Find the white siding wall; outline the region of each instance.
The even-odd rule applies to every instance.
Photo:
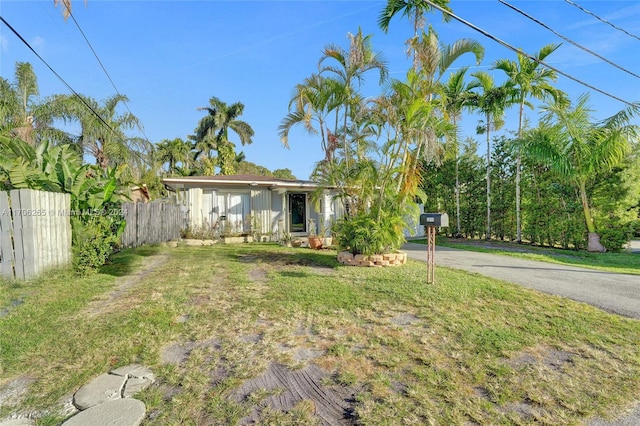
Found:
[[[219,223],[220,230],[227,229],[236,232],[249,232],[251,224],[247,219],[251,216],[255,217],[261,227],[260,231],[264,234],[272,233],[272,240],[277,240],[280,234],[288,229],[287,192],[266,189],[236,190],[231,189],[222,191],[214,189],[191,188],[185,191],[185,203],[188,209],[189,226],[193,227],[212,226],[219,222],[220,216],[226,216],[226,223]],[[321,218],[325,221],[327,227],[345,214],[341,200],[335,199],[333,192],[326,192],[322,199],[320,212],[316,212],[310,202],[307,203],[307,219],[313,218],[316,226],[316,231],[320,232]]]
[[[205,216],[202,208],[203,196],[203,188],[190,188],[187,192],[187,206],[189,210],[189,226],[193,228],[198,228],[203,226],[203,220]]]
[[[272,202],[271,191],[267,189],[251,190],[251,197],[252,215],[257,224],[260,226],[259,232],[265,234],[274,232],[272,222],[273,213],[271,208]]]
[[[285,211],[286,202],[285,195],[281,192],[272,191],[271,194],[271,224],[272,240],[277,241],[286,230],[286,224],[285,220],[286,216]]]

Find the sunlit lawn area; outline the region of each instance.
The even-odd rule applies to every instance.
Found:
[[[259,424],[316,424],[319,400],[303,400],[285,413],[269,406],[268,400],[282,390],[256,390],[239,399],[238,390],[244,382],[262,375],[273,365],[285,366],[295,372],[312,363],[327,374],[317,385],[328,392],[355,395],[346,401],[346,423],[367,425],[428,424],[571,424],[633,405],[640,392],[640,321],[615,316],[589,306],[460,271],[439,268],[437,285],[426,284],[424,264],[410,260],[404,267],[361,268],[338,265],[335,252],[285,248],[269,244],[202,247],[146,248],[119,253],[101,275],[79,279],[61,271],[27,283],[1,283],[0,308],[9,310],[0,320],[0,390],[17,377],[33,379],[26,396],[14,404],[2,405],[0,418],[16,411],[55,412],[60,401],[90,379],[113,368],[135,362],[150,366],[158,378],[157,383],[137,396],[147,404],[147,424],[234,424],[249,416]],[[42,415],[38,424],[59,424],[63,418],[55,414]],[[125,276],[144,270],[135,277]]]

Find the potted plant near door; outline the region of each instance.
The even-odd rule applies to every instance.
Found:
[[[310,248],[313,249],[320,249],[322,246],[322,238],[316,234],[316,232],[315,223],[313,219],[309,219],[308,224],[309,222],[308,231],[308,243]]]
[[[323,242],[323,247],[327,248],[331,246],[332,244],[332,236],[330,232],[329,233],[331,223],[329,222],[331,221],[326,221],[322,218],[320,218],[320,233],[319,235]]]

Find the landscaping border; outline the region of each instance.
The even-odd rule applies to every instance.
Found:
[[[369,267],[378,266],[397,266],[406,264],[407,258],[407,253],[403,252],[388,253],[384,254],[368,255],[359,254],[355,255],[347,251],[343,251],[338,253],[337,259],[339,263],[352,266],[365,266]]]

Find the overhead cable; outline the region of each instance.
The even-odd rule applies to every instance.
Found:
[[[119,91],[116,86],[97,53],[90,42],[71,11],[69,9],[69,15],[82,35],[85,41],[89,47],[108,79],[114,89],[119,96],[123,96]],[[140,131],[147,141],[149,139],[140,125],[136,119],[136,126]],[[128,101],[123,102],[130,115],[134,116],[128,105]]]
[[[432,7],[442,12],[447,14],[456,20],[480,33],[512,51],[516,53],[524,56],[550,69],[567,78],[599,93],[616,100],[629,106],[635,106],[637,105],[604,91],[585,82],[562,71],[527,53],[520,49],[518,49],[481,28],[449,11],[446,10],[429,0],[423,0]]]
[[[559,37],[573,45],[590,54],[619,69],[620,70],[635,77],[640,79],[640,75],[637,74],[605,58],[597,53],[566,37],[554,30],[550,27],[542,22],[523,11],[512,5],[503,0],[497,0],[501,3],[524,16],[529,19],[540,25],[554,34]]]
[[[568,3],[576,7],[586,13],[594,17],[604,23],[609,25],[617,30],[618,30],[635,39],[640,40],[640,37],[636,35],[631,33],[624,29],[619,27],[612,23],[604,19],[592,12],[575,3],[570,0],[564,0]]]
[[[101,123],[105,125],[109,130],[115,134],[117,134],[113,128],[99,115],[89,103],[66,82],[66,80],[55,71],[21,35],[0,15],[0,20],[26,45],[28,49],[32,51],[38,59],[44,63],[50,70],[72,93],[99,119]]]

